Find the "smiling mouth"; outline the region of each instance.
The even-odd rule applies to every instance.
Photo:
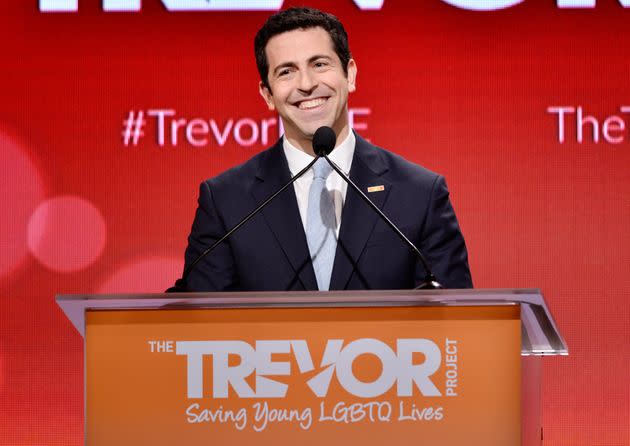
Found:
[[[329,99],[324,97],[322,98],[317,98],[315,99],[302,101],[295,105],[301,110],[308,110],[316,108],[320,106],[326,102]]]

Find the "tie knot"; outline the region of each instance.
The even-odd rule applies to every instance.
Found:
[[[315,179],[325,179],[329,176],[333,169],[325,158],[319,158],[312,167]]]

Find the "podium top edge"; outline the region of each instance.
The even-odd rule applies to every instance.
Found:
[[[487,305],[531,304],[546,307],[545,300],[538,289],[449,289],[447,290],[365,290],[337,291],[257,292],[211,292],[177,293],[85,295],[60,295],[56,297],[56,302],[73,321],[78,314],[69,315],[70,310],[101,310],[187,308],[241,308],[288,307],[385,306],[410,306]]]
[[[519,295],[541,295],[541,290],[533,288],[525,289],[452,289],[430,290],[364,290],[314,291],[281,291],[229,292],[230,291],[212,292],[160,293],[134,293],[98,294],[64,294],[56,296],[56,302],[84,300],[123,300],[136,299],[143,300],[148,299],[183,300],[210,298],[214,300],[257,299],[274,298],[299,301],[314,298],[321,302],[325,302],[329,300],[337,300],[363,298],[371,302],[377,296],[387,299],[410,296],[417,297],[451,296],[460,295],[470,298],[471,295],[478,296]]]
[[[55,300],[81,335],[85,334],[85,311],[120,310],[253,308],[362,307],[463,306],[506,305],[522,305],[521,316],[524,333],[523,354],[542,352],[550,354],[565,354],[569,352],[558,330],[554,320],[539,289],[449,289],[445,290],[384,290],[346,291],[250,292],[164,293],[89,295],[58,295]]]

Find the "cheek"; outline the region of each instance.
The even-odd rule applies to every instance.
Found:
[[[289,100],[290,92],[285,88],[274,88],[274,95],[270,98],[272,102],[276,105],[276,108],[285,107],[285,108],[289,106]]]

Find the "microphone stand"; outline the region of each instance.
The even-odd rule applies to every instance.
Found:
[[[442,285],[437,281],[430,268],[427,261],[419,250],[381,210],[371,201],[349,177],[324,153],[321,157],[325,158],[331,166],[351,187],[363,200],[370,208],[374,210],[414,253],[420,261],[426,273],[426,276],[423,282],[414,289],[443,289]]]
[[[184,292],[188,291],[186,280],[190,273],[198,263],[215,249],[219,245],[239,229],[261,210],[266,206],[291,185],[307,171],[311,168],[316,161],[321,157],[317,155],[308,165],[299,172],[287,183],[275,193],[265,200],[257,207],[247,215],[237,224],[232,228],[222,237],[209,247],[202,252],[184,271],[181,278],[176,281],[174,286],[166,290],[167,293],[176,292]]]

